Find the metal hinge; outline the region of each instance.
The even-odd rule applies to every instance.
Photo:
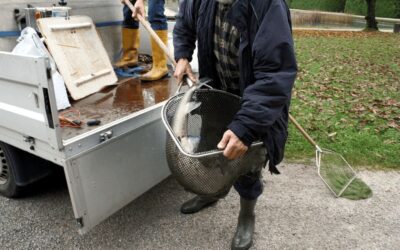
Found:
[[[44,105],[45,105],[46,114],[48,122],[49,128],[54,129],[54,123],[52,115],[52,111],[50,102],[49,93],[47,88],[43,88]]]
[[[51,69],[52,68],[47,68],[46,71],[47,79],[51,79],[52,75],[51,72],[52,74]]]
[[[103,133],[100,134],[100,142],[103,142],[112,138],[113,134],[112,130],[108,130],[110,131],[107,131]]]

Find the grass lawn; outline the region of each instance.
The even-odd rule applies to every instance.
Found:
[[[293,94],[291,113],[316,141],[322,147],[332,149],[340,153],[348,160],[351,165],[376,169],[400,169],[400,35],[387,33],[308,31],[295,31],[294,35],[299,71]],[[286,159],[293,161],[307,161],[314,156],[314,150],[292,124],[289,128],[289,138],[286,150]]]

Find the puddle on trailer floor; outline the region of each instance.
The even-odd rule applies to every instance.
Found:
[[[79,111],[82,124],[82,128],[74,128],[66,127],[62,128],[62,136],[63,140],[69,139],[116,120],[164,101],[174,94],[177,88],[176,80],[172,77],[168,77],[157,81],[147,82],[142,82],[138,79],[126,78],[119,81],[118,85],[109,87],[99,92],[77,101],[72,102],[72,108],[66,110],[75,109]],[[94,119],[100,120],[102,122],[97,126],[87,126],[86,122]]]

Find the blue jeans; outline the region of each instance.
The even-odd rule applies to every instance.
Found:
[[[151,26],[154,30],[168,30],[167,19],[164,13],[164,8],[165,0],[148,0],[148,21],[150,22]],[[124,5],[123,10],[124,19],[123,22],[123,27],[125,28],[134,29],[138,29],[139,27],[139,23],[132,18],[132,13],[128,6]]]
[[[266,166],[267,158],[264,152],[260,150],[259,155],[255,157],[259,159],[253,162],[253,169],[246,174],[241,176],[234,182],[233,187],[237,191],[241,198],[248,200],[254,200],[258,198],[262,194],[263,190],[262,173],[262,169]],[[223,193],[214,198],[222,198],[228,194],[230,190],[230,188]]]
[[[243,198],[247,200],[254,200],[256,199],[262,194],[263,190],[263,184],[262,180],[261,169],[258,170],[253,172],[250,172],[246,174],[241,176],[234,182],[233,186],[236,191],[237,191],[241,198]],[[229,192],[231,188],[230,186],[229,188],[225,190],[218,195],[212,198],[220,199],[226,196]],[[209,197],[203,197],[206,199]]]
[[[256,199],[262,194],[263,190],[263,184],[261,178],[261,169],[260,171],[254,172],[249,173],[245,175],[239,177],[234,184],[234,186],[235,190],[239,193],[240,197],[245,199],[248,200],[254,200]]]

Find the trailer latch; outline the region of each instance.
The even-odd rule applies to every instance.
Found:
[[[108,130],[110,131],[107,131],[103,133],[100,134],[100,142],[103,142],[107,140],[112,138],[113,134],[112,130]]]
[[[35,146],[34,148],[35,142],[35,138],[34,138],[30,136],[24,136],[24,141],[30,144],[30,148],[31,150],[35,150]]]

